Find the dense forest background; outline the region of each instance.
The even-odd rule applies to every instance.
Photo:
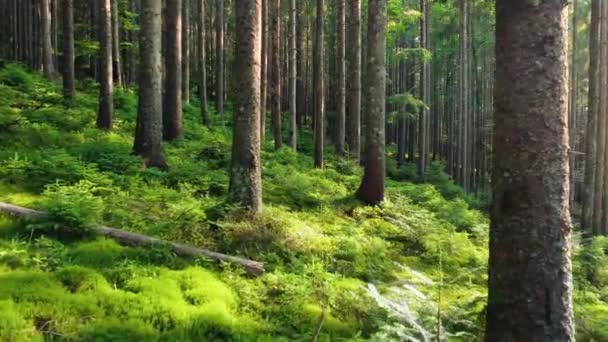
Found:
[[[608,96],[608,0],[545,1],[542,5],[483,0],[0,0],[0,213],[0,267],[0,341],[53,340],[116,341],[339,341],[343,340],[410,341],[544,340],[575,339],[583,341],[608,341],[608,176]]]

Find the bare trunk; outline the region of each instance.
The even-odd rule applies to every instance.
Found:
[[[251,213],[259,213],[262,208],[262,188],[260,154],[260,137],[259,132],[260,114],[261,36],[261,0],[236,0],[235,4],[236,18],[236,51],[234,68],[236,89],[235,98],[234,127],[230,184],[230,197],[233,202],[246,208]]]
[[[364,175],[357,194],[360,199],[367,204],[374,205],[384,202],[385,184],[385,121],[386,53],[387,0],[376,0],[369,3],[367,34],[367,51],[368,55],[367,62],[365,100],[367,113],[365,117],[365,162]]]
[[[224,9],[224,0],[217,0],[216,13],[216,54],[216,78],[215,82],[216,90],[216,107],[217,111],[220,115],[222,122],[225,122],[224,113]]]
[[[290,146],[295,152],[297,149],[297,110],[296,101],[297,97],[296,90],[296,80],[297,76],[296,71],[296,59],[297,55],[296,44],[296,0],[289,0],[290,8],[289,29],[289,33],[288,37],[289,41],[289,96],[290,122]]]
[[[119,86],[119,87],[123,85],[122,74],[121,58],[120,47],[120,28],[119,11],[118,6],[119,0],[111,0],[112,4],[112,31],[113,53],[112,53],[114,80],[115,84]]]
[[[345,151],[345,135],[346,115],[345,110],[346,102],[345,95],[346,97],[345,60],[345,0],[337,0],[337,30],[336,71],[337,80],[336,83],[336,122],[337,126],[336,147],[336,151],[339,156],[343,155]]]
[[[201,113],[203,124],[209,128],[211,125],[208,109],[207,94],[207,84],[206,61],[206,50],[205,27],[205,0],[196,0],[198,5],[198,28],[197,35],[198,33],[199,54],[198,58],[199,68],[199,93]]]
[[[183,14],[182,22],[183,20],[182,31],[182,66],[182,99],[185,103],[189,103],[190,99],[190,0],[183,0]]]
[[[97,126],[102,129],[109,130],[112,128],[113,118],[113,101],[112,58],[112,37],[111,14],[111,5],[110,0],[101,0],[100,7],[101,12],[99,17],[100,43],[100,60],[99,77],[100,85],[99,108],[97,120]]]
[[[315,97],[315,109],[314,113],[315,117],[314,128],[314,166],[317,168],[323,168],[324,164],[324,77],[324,0],[316,0],[316,33],[315,46],[316,48],[314,56],[315,60],[315,83],[314,87]]]
[[[182,110],[182,97],[181,93],[182,87],[182,0],[173,0],[166,3],[166,42],[165,46],[166,50],[164,54],[165,60],[165,83],[163,105],[163,138],[169,142],[179,137],[183,133]]]
[[[143,157],[146,166],[153,167],[166,168],[161,142],[162,138],[162,82],[161,59],[161,2],[156,0],[141,0],[141,13],[139,46],[140,50],[138,105],[138,110],[134,146],[134,153]]]
[[[53,52],[51,32],[51,13],[49,0],[40,0],[41,9],[42,47],[43,54],[42,58],[44,75],[47,79],[51,79],[55,73],[53,59]]]
[[[62,46],[63,56],[62,60],[63,80],[63,91],[66,102],[70,103],[73,101],[75,93],[75,70],[74,65],[75,61],[74,42],[74,13],[73,0],[61,0],[62,8]]]
[[[271,64],[270,69],[270,91],[271,109],[273,132],[275,148],[278,149],[282,147],[281,120],[281,56],[280,45],[281,41],[280,32],[281,21],[280,8],[280,0],[269,0],[271,4],[271,14],[270,29],[271,49],[270,60]]]
[[[265,138],[266,116],[267,112],[268,80],[268,37],[269,33],[268,26],[268,0],[262,0],[262,34],[261,61],[262,65],[261,74],[261,94],[260,117],[260,141],[263,146]]]
[[[491,221],[488,306],[487,311],[486,341],[575,341],[572,309],[571,242],[572,225],[570,220],[567,111],[568,83],[567,60],[567,8],[563,0],[548,0],[541,3],[507,0],[498,0],[497,6],[496,51],[496,73],[493,182],[494,198]]]
[[[360,141],[361,129],[360,125],[361,95],[361,40],[360,7],[360,0],[348,0],[348,9],[346,17],[347,26],[348,24],[346,43],[346,78],[347,116],[346,123],[347,127],[346,140],[350,156],[358,160],[360,157]]]

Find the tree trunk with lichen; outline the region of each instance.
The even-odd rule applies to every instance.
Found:
[[[101,0],[100,6],[99,27],[100,48],[99,71],[100,92],[99,99],[99,104],[97,120],[97,126],[102,129],[109,130],[112,128],[113,120],[113,88],[112,55],[112,36],[111,13],[111,5],[110,0]]]
[[[575,341],[572,306],[571,241],[572,226],[569,207],[569,172],[568,133],[567,6],[564,0],[548,0],[535,4],[526,0],[498,0],[497,4],[495,118],[494,134],[493,205],[491,216],[488,305],[487,312],[486,341]]]
[[[234,126],[230,188],[230,197],[233,202],[244,207],[251,213],[259,213],[262,208],[262,190],[260,152],[260,136],[259,131],[260,115],[261,37],[261,0],[236,0],[235,6],[236,24],[236,51],[234,68],[236,91],[235,95]]]
[[[367,204],[374,205],[379,204],[384,201],[385,189],[385,125],[386,47],[387,5],[385,0],[370,1],[368,12],[367,41],[367,51],[368,55],[367,62],[365,98],[367,113],[365,117],[365,149],[364,154],[365,164],[363,180],[357,192],[358,198]]]

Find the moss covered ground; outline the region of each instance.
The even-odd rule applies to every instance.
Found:
[[[309,341],[317,336],[320,341],[400,341],[409,338],[420,340],[476,341],[482,338],[486,292],[488,220],[482,201],[465,194],[442,171],[441,164],[433,164],[423,183],[417,180],[411,166],[388,165],[388,200],[380,207],[364,207],[352,197],[362,177],[359,165],[338,159],[329,153],[325,170],[312,169],[310,132],[303,132],[298,154],[288,149],[275,150],[269,140],[263,148],[264,213],[252,219],[225,203],[230,158],[231,126],[215,121],[213,131],[201,126],[198,107],[185,105],[185,136],[165,147],[169,170],[143,169],[141,160],[131,154],[136,108],[135,90],[118,90],[115,95],[116,121],[112,133],[95,129],[97,87],[93,82],[81,82],[74,106],[64,107],[59,85],[15,65],[7,65],[0,70],[0,201],[49,211],[48,220],[23,222],[0,216],[0,341],[76,340],[95,341]],[[574,263],[576,293],[574,297],[580,341],[608,341],[608,239],[598,238],[582,244],[577,239]],[[162,248],[128,248],[104,238],[92,236],[87,228],[99,223],[265,262],[267,273],[255,279],[234,265],[216,264],[203,259],[183,259]]]

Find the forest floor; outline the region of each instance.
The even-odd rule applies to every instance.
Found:
[[[303,132],[298,154],[286,148],[275,151],[268,140],[262,153],[265,212],[258,217],[250,219],[225,203],[230,159],[231,126],[216,121],[213,131],[201,126],[198,107],[185,104],[185,137],[165,146],[169,170],[143,169],[141,160],[131,154],[136,111],[136,94],[131,90],[118,90],[115,95],[116,121],[112,133],[96,130],[97,86],[92,82],[81,82],[74,106],[65,109],[59,84],[50,82],[13,64],[0,69],[0,201],[50,212],[50,218],[23,222],[0,216],[0,341],[61,340],[134,341],[292,341],[397,340],[438,340],[473,341],[482,337],[486,295],[488,218],[479,202],[454,185],[439,164],[433,164],[423,183],[418,182],[412,165],[400,167],[389,161],[388,199],[381,207],[365,207],[352,197],[362,176],[359,165],[327,155],[327,168],[320,170],[312,168],[310,132]],[[608,239],[596,238],[581,248],[577,241],[574,265],[576,290],[575,301],[579,340],[608,341]],[[239,266],[178,257],[164,248],[130,248],[89,233],[92,224],[102,224],[264,262],[267,272],[259,277],[248,276]]]

